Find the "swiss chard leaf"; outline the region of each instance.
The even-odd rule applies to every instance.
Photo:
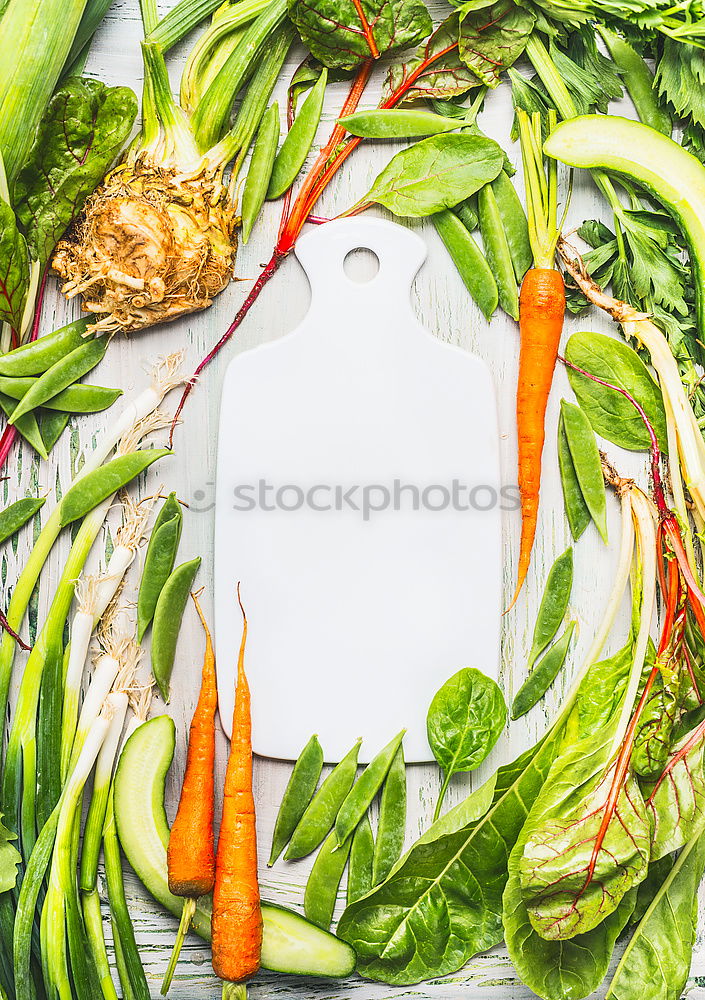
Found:
[[[580,737],[586,736],[600,729],[608,723],[618,708],[626,689],[633,658],[633,639],[631,638],[622,648],[609,657],[595,663],[590,668],[582,682],[577,695],[577,706]]]
[[[6,892],[11,890],[15,887],[17,879],[17,867],[22,860],[20,853],[14,846],[12,842],[17,839],[16,835],[9,830],[4,824],[0,813],[0,892]]]
[[[15,206],[26,235],[32,258],[44,264],[67,227],[79,212],[121,150],[131,130],[137,111],[136,98],[130,89],[123,87],[109,87],[88,78],[71,78],[55,93],[42,120],[28,161],[20,173],[15,185]]]
[[[470,771],[479,766],[488,755],[499,737],[506,722],[507,710],[503,695],[497,683],[476,668],[463,668],[450,678],[437,692],[430,705],[427,718],[427,731],[429,743],[435,758],[447,777],[456,773]]]
[[[26,241],[18,229],[16,216],[9,204],[0,199],[0,323],[7,322],[14,332],[19,334],[21,326],[30,277],[29,261]]]
[[[571,336],[566,346],[566,359],[575,366],[628,392],[641,405],[655,430],[660,447],[667,449],[666,421],[662,395],[660,389],[635,351],[627,345],[606,335],[581,331]],[[582,409],[587,416],[595,432],[615,444],[629,450],[646,450],[650,444],[649,434],[639,414],[630,401],[619,393],[590,379],[578,372],[568,368],[569,381]]]
[[[630,771],[622,778],[613,757],[614,724],[573,744],[555,761],[539,799],[519,867],[523,894],[532,926],[547,940],[564,940],[591,931],[616,909],[628,891],[645,877],[649,861],[651,833],[646,809],[636,780]]]
[[[701,832],[705,823],[705,722],[681,740],[672,750],[663,772],[649,792],[646,802],[647,811],[651,820],[653,832],[651,855],[653,862],[678,849]]]
[[[459,53],[460,14],[454,11],[433,33],[411,58],[391,64],[383,89],[383,101],[394,95],[403,94],[404,101],[411,101],[423,98],[448,98],[462,95],[480,85],[480,81],[462,60]]]
[[[634,932],[616,969],[607,993],[607,1000],[643,1000],[647,983],[649,1000],[681,1000],[690,971],[697,926],[697,891],[705,870],[705,835],[701,835],[684,847]]]
[[[316,0],[315,4],[304,0],[289,0],[289,14],[304,43],[321,63],[328,68],[351,70],[369,58],[378,58],[381,54],[405,48],[418,43],[432,31],[432,22],[425,5],[419,0]]]
[[[498,144],[492,140],[478,135],[446,133],[430,137],[398,153],[378,176],[364,200],[381,204],[398,216],[424,217],[454,206],[474,193],[497,176],[503,167],[503,153]]]
[[[659,670],[640,717],[632,757],[632,765],[637,774],[643,777],[657,777],[662,771],[667,762],[675,724],[682,707],[686,691],[690,684],[682,652],[682,637],[675,636],[657,660]]]
[[[459,50],[461,59],[477,76],[482,83],[493,88],[498,86],[501,75],[522,53],[535,24],[535,17],[528,9],[517,6],[512,0],[500,0],[486,8],[478,10],[473,3],[460,8],[461,19],[460,23]]]
[[[508,855],[543,784],[560,737],[560,731],[554,731],[516,761],[498,770],[492,804],[482,817],[456,829],[446,815],[439,822],[440,836],[421,838],[400,861],[384,884],[345,910],[336,933],[354,947],[358,957],[358,971],[366,977],[396,985],[411,984],[458,970],[475,954],[496,944],[502,939],[501,898],[507,875]]]

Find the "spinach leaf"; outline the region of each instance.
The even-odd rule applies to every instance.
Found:
[[[17,867],[22,860],[20,853],[14,846],[12,842],[18,838],[4,825],[2,815],[0,813],[0,892],[7,892],[15,887],[17,879]]]
[[[577,935],[569,940],[553,941],[541,937],[532,926],[522,894],[519,866],[526,840],[531,830],[531,814],[511,854],[509,862],[509,876],[503,899],[503,918],[506,944],[513,964],[523,983],[544,1000],[580,1000],[596,990],[606,975],[617,938],[629,921],[635,903],[636,891],[630,890],[616,909],[591,931]]]
[[[440,134],[424,140],[398,153],[376,179],[372,187],[363,200],[383,205],[395,214],[400,216],[423,217],[453,206],[470,196],[498,175],[503,166],[503,155],[499,145],[490,139],[475,135],[461,134]]]
[[[325,67],[351,70],[369,58],[377,58],[383,53],[406,48],[419,42],[432,31],[432,21],[422,0],[339,0],[321,5],[310,4],[302,0],[288,0],[289,15],[304,43]]]
[[[705,824],[705,723],[703,723],[672,748],[669,758],[662,774],[649,792],[646,801],[646,807],[653,829],[651,852],[651,860],[655,861],[676,850],[701,833]]]
[[[578,367],[629,392],[643,408],[656,433],[660,448],[665,451],[667,447],[666,422],[661,391],[644,364],[634,350],[614,338],[600,334],[584,332],[572,335],[566,346],[566,359]],[[649,435],[638,413],[628,399],[613,390],[594,382],[577,372],[568,369],[569,381],[581,407],[587,416],[595,432],[613,443],[628,450],[646,450],[649,446]]]
[[[555,560],[548,574],[534,629],[528,664],[529,671],[538,657],[555,636],[564,618],[570,598],[573,579],[573,551],[570,547]]]
[[[651,831],[646,807],[636,780],[630,771],[621,780],[617,773],[613,743],[619,715],[613,723],[569,746],[553,764],[535,807],[530,831],[519,864],[522,892],[532,926],[547,940],[564,940],[590,931],[616,910],[624,896],[646,876],[650,855]]]
[[[16,216],[9,204],[0,199],[0,323],[7,322],[15,333],[20,334],[30,276],[29,261],[26,241],[18,229]]]
[[[464,668],[451,677],[434,696],[427,715],[427,732],[429,744],[436,760],[444,773],[444,780],[436,809],[437,818],[448,783],[454,774],[474,770],[484,761],[496,743],[506,723],[507,709],[501,690],[493,680],[475,668]]]
[[[412,984],[433,977],[449,974],[462,967],[473,955],[498,943],[502,939],[501,898],[507,875],[508,855],[525,821],[528,810],[541,789],[563,731],[558,727],[513,763],[498,769],[492,803],[483,816],[459,828],[417,842],[395,867],[385,883],[346,909],[337,928],[338,936],[352,945],[358,956],[358,971],[366,977],[396,985]],[[448,829],[450,813],[439,821],[442,829]]]
[[[44,264],[67,227],[77,215],[122,148],[132,127],[137,111],[136,98],[130,89],[123,87],[109,87],[88,78],[72,78],[55,93],[40,124],[35,143],[15,185],[15,206],[26,235],[32,258]]]
[[[412,57],[390,65],[383,89],[383,101],[404,87],[404,101],[413,101],[422,98],[447,98],[465,94],[471,89],[479,86],[480,82],[476,74],[470,70],[460,57],[458,43],[460,32],[460,14],[454,11],[434,32]]]
[[[461,18],[461,30],[459,42],[460,58],[477,76],[481,82],[492,88],[497,87],[502,73],[522,54],[535,23],[535,16],[528,10],[518,6],[511,0],[499,0],[486,8],[478,11],[473,3],[460,8]]]
[[[647,988],[649,1000],[680,1000],[690,971],[697,926],[697,891],[705,870],[705,835],[702,834],[684,847],[632,936],[614,974],[607,993],[607,1000],[643,1000]]]

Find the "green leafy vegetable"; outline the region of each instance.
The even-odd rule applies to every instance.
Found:
[[[577,695],[577,708],[579,724],[579,735],[585,736],[605,726],[618,708],[625,691],[633,658],[633,642],[631,638],[622,648],[609,657],[595,663],[590,667],[582,682]]]
[[[383,87],[383,101],[404,88],[404,101],[413,101],[422,98],[447,98],[463,95],[480,84],[478,77],[460,58],[458,42],[460,31],[460,14],[454,11],[434,32],[411,58],[391,65]]]
[[[376,58],[383,53],[405,48],[418,43],[432,31],[432,22],[424,4],[419,0],[340,0],[322,9],[301,0],[289,0],[289,14],[304,43],[323,65],[330,68],[352,69],[367,59]]]
[[[17,838],[16,834],[12,833],[4,824],[0,813],[0,892],[7,892],[15,888],[17,877],[17,868],[23,858],[13,844]]]
[[[451,677],[434,696],[427,715],[427,732],[429,744],[436,760],[444,773],[444,780],[436,809],[435,819],[438,815],[449,782],[454,774],[474,770],[485,760],[500,736],[506,723],[507,709],[501,690],[493,680],[475,668],[464,668]]]
[[[497,176],[502,168],[503,156],[501,149],[494,141],[480,136],[461,134],[442,134],[428,138],[397,154],[379,175],[363,200],[379,203],[400,216],[423,217],[453,206],[468,197]]]
[[[573,551],[570,547],[556,559],[548,574],[534,629],[528,664],[529,671],[536,660],[555,636],[564,618],[570,600],[573,578]]]
[[[32,258],[44,264],[67,227],[79,212],[121,150],[130,132],[137,113],[137,104],[133,91],[124,87],[108,87],[97,81],[82,77],[69,79],[54,95],[41,122],[29,159],[19,175],[15,188],[15,207],[25,231]]]
[[[646,801],[646,808],[651,821],[653,833],[652,837],[651,860],[656,861],[667,854],[677,850],[702,831],[705,820],[705,774],[703,769],[705,758],[705,724],[701,724],[673,748],[663,772],[651,790]]]
[[[501,75],[522,53],[535,22],[535,16],[527,9],[516,5],[512,0],[501,0],[479,10],[474,3],[461,8],[459,51],[461,59],[477,76],[482,83],[493,88],[498,86]]]
[[[626,390],[641,405],[655,430],[660,447],[663,451],[667,445],[666,422],[661,391],[643,362],[631,347],[611,337],[598,333],[581,332],[571,336],[567,343],[565,354],[569,362],[597,377]],[[641,417],[627,398],[611,389],[594,382],[578,372],[568,369],[569,381],[581,407],[588,418],[594,431],[613,443],[628,450],[644,450],[649,447],[650,439]]]
[[[0,322],[7,322],[15,333],[20,334],[25,302],[29,285],[29,264],[26,241],[18,229],[16,216],[8,203],[0,199]]]

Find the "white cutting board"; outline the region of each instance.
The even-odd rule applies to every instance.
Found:
[[[410,286],[427,253],[423,240],[402,225],[376,219],[345,219],[322,225],[300,240],[296,252],[311,283],[311,306],[301,325],[286,337],[237,355],[228,366],[222,396],[216,494],[215,545],[216,640],[221,719],[230,733],[236,664],[242,625],[235,594],[238,579],[250,623],[246,662],[252,694],[254,751],[260,755],[294,760],[310,736],[317,732],[328,763],[340,760],[358,736],[364,737],[360,760],[368,761],[397,731],[406,726],[406,761],[430,761],[425,722],[428,705],[437,688],[462,666],[474,666],[498,676],[501,606],[501,514],[498,500],[500,481],[496,401],[489,371],[481,360],[432,336],[416,319],[410,303]],[[372,250],[379,260],[379,273],[366,284],[351,280],[344,271],[345,256],[357,247]],[[391,505],[364,516],[363,487],[368,485],[373,506],[382,506],[388,489]],[[342,495],[357,486],[350,498],[360,509],[352,510]],[[405,488],[394,503],[395,481]],[[453,480],[463,486],[453,501]]]

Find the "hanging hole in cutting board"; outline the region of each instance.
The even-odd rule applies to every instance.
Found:
[[[359,247],[348,252],[343,261],[343,268],[346,275],[350,280],[363,285],[373,280],[378,274],[380,265],[379,258],[371,249]]]

